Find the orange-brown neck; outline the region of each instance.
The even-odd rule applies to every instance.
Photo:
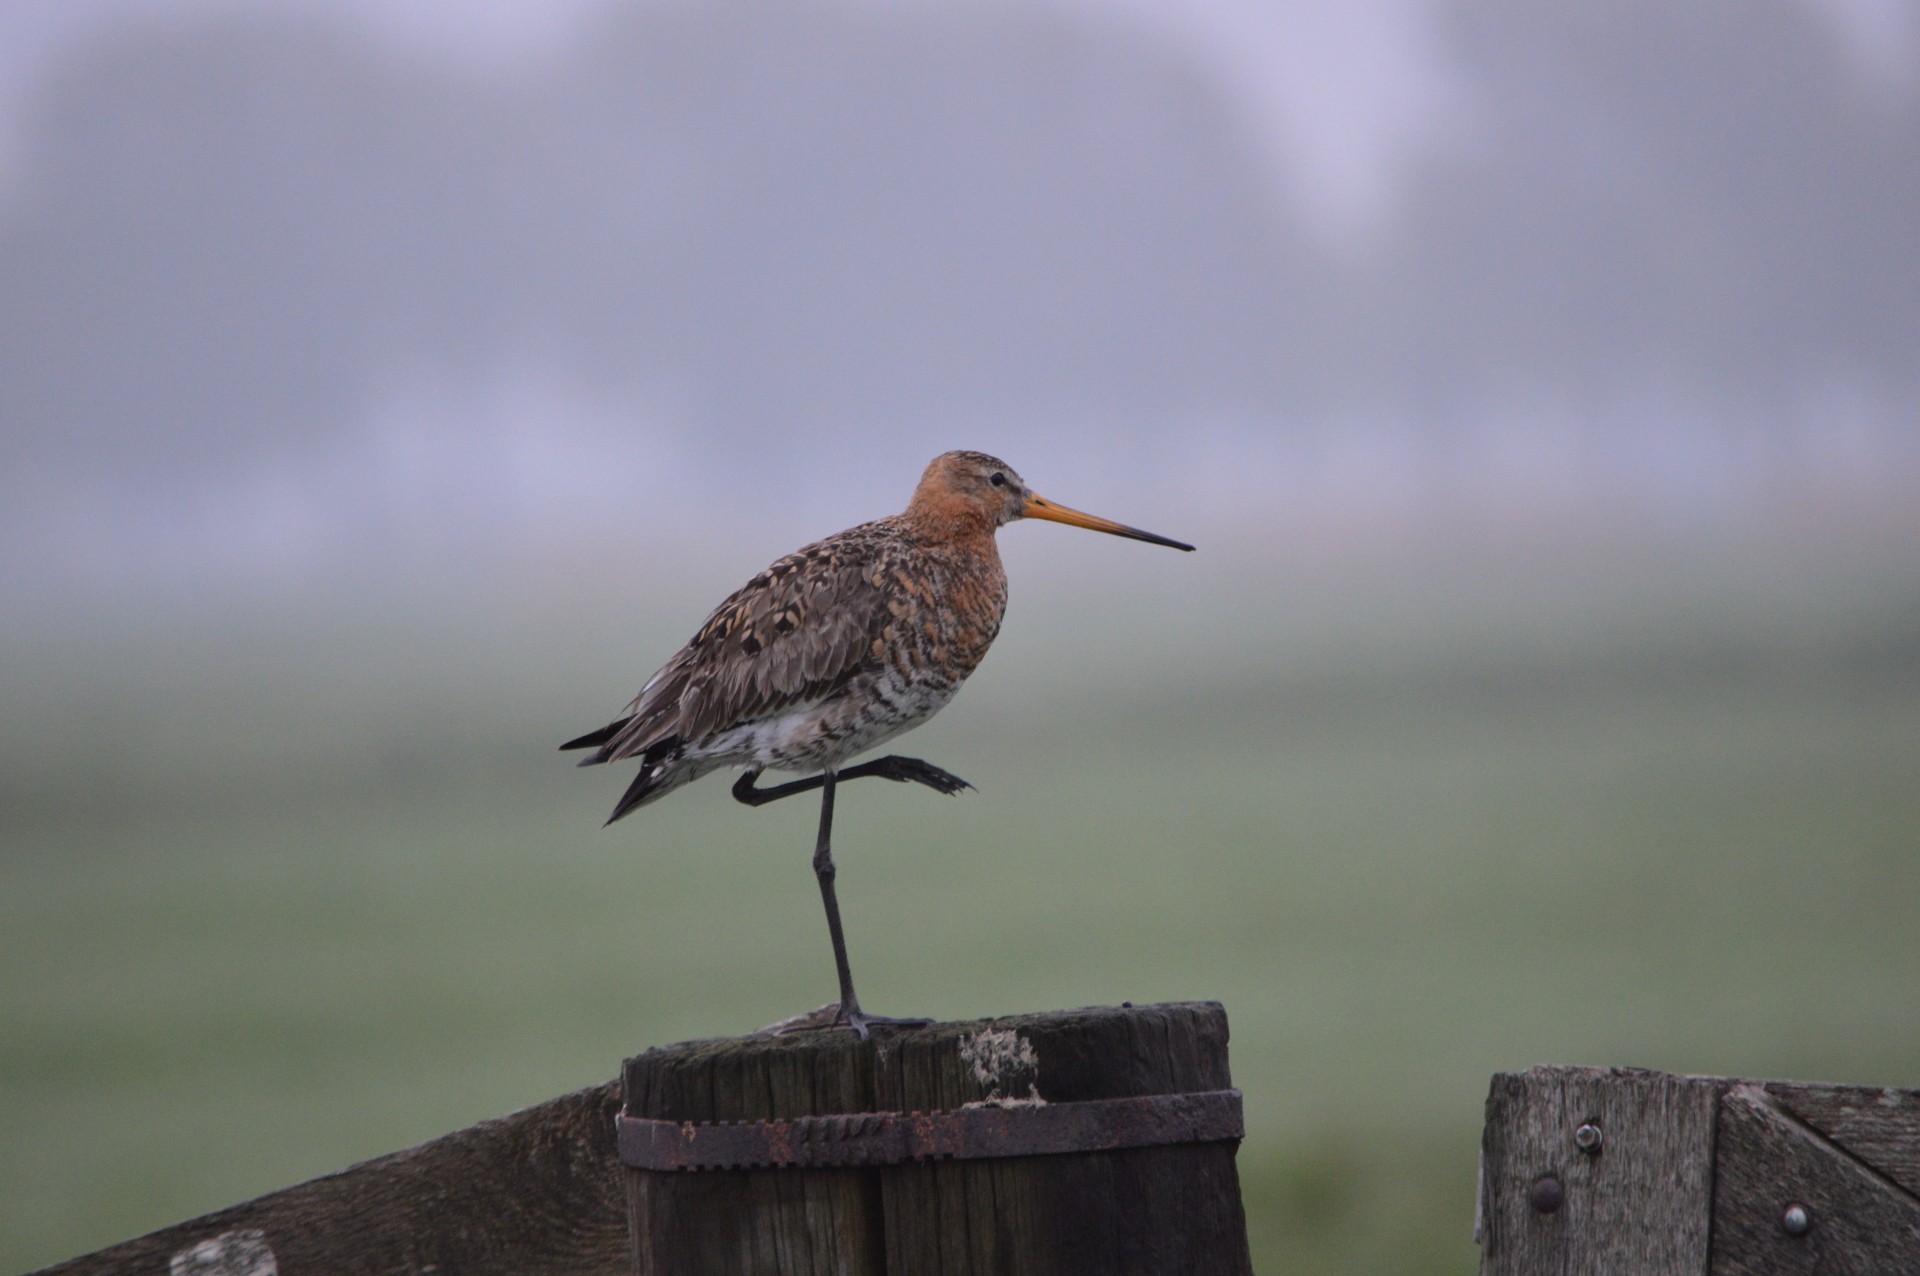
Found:
[[[978,501],[950,487],[941,475],[929,474],[919,485],[903,517],[916,534],[925,539],[938,542],[957,542],[984,538],[990,542],[997,527],[997,517]]]

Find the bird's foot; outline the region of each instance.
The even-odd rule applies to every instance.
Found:
[[[916,782],[944,794],[953,794],[974,787],[963,779],[920,759],[895,755],[883,758],[874,763],[871,774],[899,782]]]
[[[794,1015],[759,1029],[754,1035],[783,1035],[796,1032],[817,1031],[843,1027],[851,1028],[861,1040],[869,1039],[871,1028],[876,1026],[905,1029],[927,1027],[934,1021],[924,1017],[895,1017],[866,1014],[856,1003],[850,1007],[839,1003],[827,1003],[817,1008]]]
[[[869,1039],[871,1027],[879,1026],[906,1029],[929,1027],[933,1021],[924,1017],[895,1017],[867,1014],[855,1003],[836,1007],[831,1026],[849,1026],[861,1041]]]

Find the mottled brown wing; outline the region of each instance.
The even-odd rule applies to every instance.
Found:
[[[878,571],[878,546],[861,527],[807,547],[774,563],[717,607],[690,642],[653,676],[628,708],[631,719],[603,750],[606,761],[635,756],[670,736],[687,742],[824,698],[877,656],[876,645],[891,617],[887,591],[892,575]]]

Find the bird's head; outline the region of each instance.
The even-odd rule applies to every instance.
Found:
[[[935,458],[924,473],[908,511],[909,515],[932,523],[984,525],[989,531],[1019,518],[1035,518],[1078,526],[1188,551],[1194,546],[1055,504],[1032,492],[1014,469],[991,455],[970,451],[952,451]]]

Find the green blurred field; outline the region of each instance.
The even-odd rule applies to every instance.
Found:
[[[955,800],[870,782],[843,794],[836,844],[855,970],[870,1008],[958,1017],[1127,1000],[1215,998],[1227,1004],[1251,1131],[1240,1158],[1261,1272],[1468,1272],[1477,1133],[1488,1074],[1547,1060],[1920,1086],[1920,568],[1909,533],[1700,546],[1461,548],[1387,560],[1164,555],[1129,585],[1094,546],[1009,546],[1015,608],[999,647],[952,710],[903,743],[979,786]],[[713,780],[601,833],[621,778],[569,768],[552,744],[606,716],[694,623],[729,573],[687,569],[648,599],[591,602],[581,579],[549,574],[506,593],[235,603],[191,621],[159,611],[10,630],[0,831],[0,1270],[34,1267],[612,1076],[621,1058],[654,1043],[748,1030],[829,998],[832,968],[808,864],[813,807],[739,809]]]

